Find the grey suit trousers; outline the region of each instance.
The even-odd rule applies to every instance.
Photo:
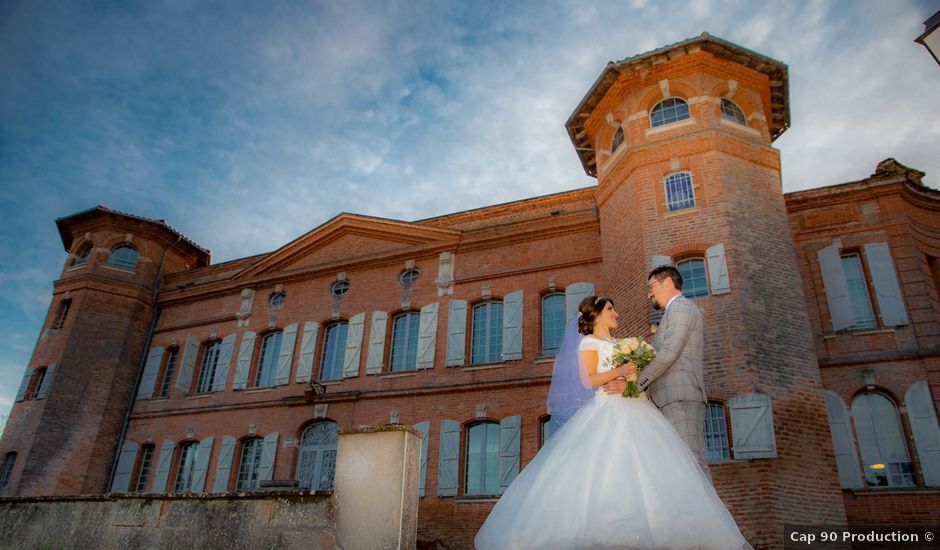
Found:
[[[662,413],[670,422],[696,458],[704,474],[711,482],[711,477],[705,454],[704,420],[706,409],[706,403],[699,401],[674,401],[664,405],[660,409]]]

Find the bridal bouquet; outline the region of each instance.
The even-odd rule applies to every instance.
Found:
[[[618,366],[631,362],[635,363],[640,373],[645,366],[649,364],[655,356],[655,349],[641,337],[631,337],[618,340],[614,347],[612,358],[615,365]],[[623,397],[635,398],[639,396],[640,392],[636,385],[635,381],[629,381],[626,388],[623,393]]]

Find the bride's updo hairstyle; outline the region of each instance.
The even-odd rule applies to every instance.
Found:
[[[589,335],[593,333],[595,321],[604,309],[607,303],[613,304],[612,300],[592,295],[585,298],[579,305],[579,309],[580,315],[578,323],[578,332],[584,335]]]

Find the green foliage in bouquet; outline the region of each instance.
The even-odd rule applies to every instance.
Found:
[[[655,349],[641,337],[632,337],[619,340],[615,345],[612,358],[615,365],[618,366],[631,362],[636,363],[638,370],[638,375],[646,365],[650,363],[655,356]],[[629,381],[626,388],[623,393],[623,397],[634,398],[639,397],[640,392],[635,381]]]

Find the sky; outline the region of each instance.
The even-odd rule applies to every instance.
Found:
[[[781,152],[785,193],[866,178],[888,156],[927,173],[924,184],[940,189],[940,67],[914,39],[924,31],[923,22],[940,8],[938,0],[781,1],[633,0],[599,2],[547,0],[246,2],[197,0],[89,1],[0,0],[0,369],[0,421],[7,414],[42,327],[54,284],[67,258],[54,219],[100,205],[150,218],[163,219],[212,253],[214,263],[274,250],[342,212],[411,220],[594,185],[581,166],[563,125],[607,63],[696,36],[705,31],[788,64],[792,127],[773,143]]]

